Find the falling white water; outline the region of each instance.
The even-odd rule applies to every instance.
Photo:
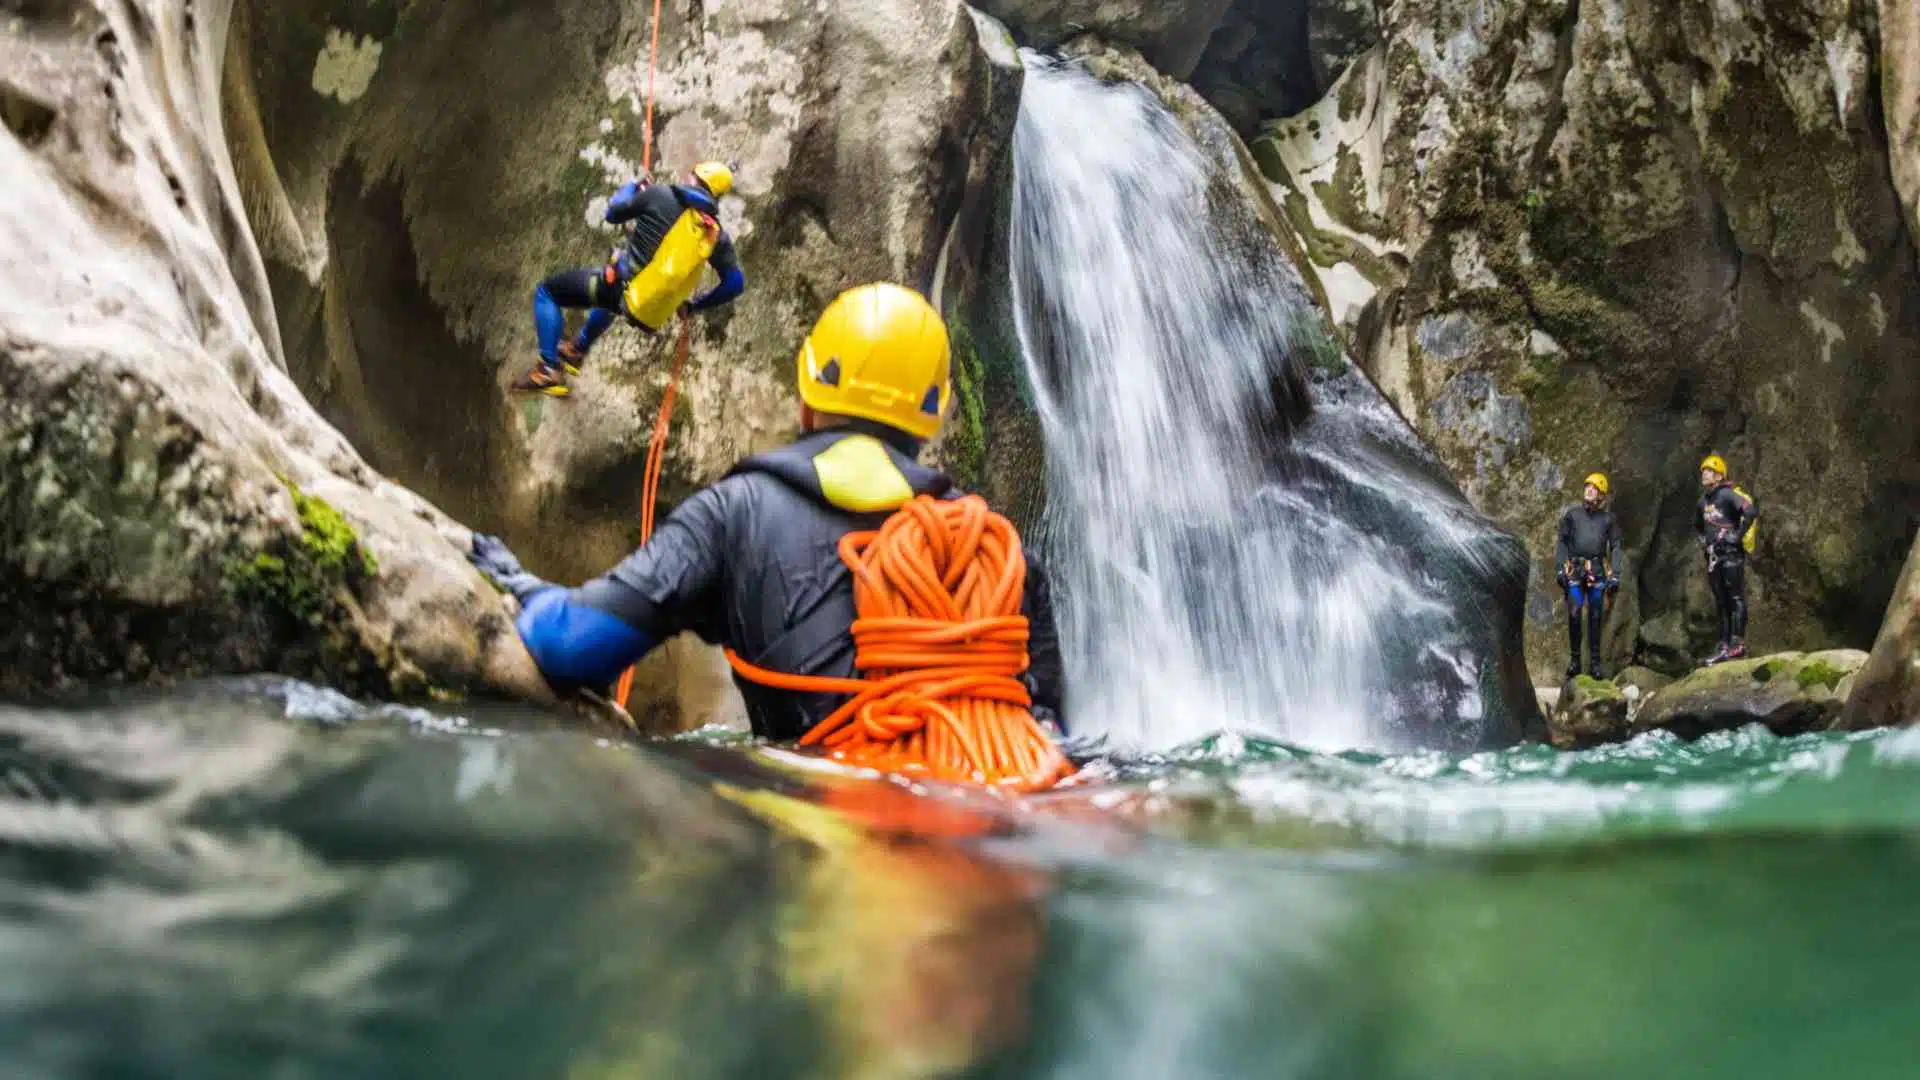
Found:
[[[1223,730],[1254,732],[1321,748],[1405,744],[1408,727],[1479,727],[1489,648],[1457,615],[1457,597],[1421,546],[1466,550],[1458,537],[1439,536],[1459,517],[1463,536],[1486,531],[1484,523],[1451,492],[1431,493],[1429,479],[1393,476],[1394,462],[1353,464],[1384,445],[1362,422],[1392,417],[1368,387],[1366,407],[1322,401],[1307,430],[1286,441],[1286,389],[1275,378],[1304,357],[1305,298],[1282,287],[1270,256],[1221,242],[1209,222],[1207,190],[1213,165],[1158,100],[1135,86],[1103,84],[1075,68],[1030,59],[1018,126],[1010,259],[1015,322],[1045,433],[1049,472],[1045,546],[1061,600],[1060,622],[1076,732],[1140,747],[1167,747]]]

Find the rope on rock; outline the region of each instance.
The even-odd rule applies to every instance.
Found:
[[[1017,531],[976,495],[948,501],[920,495],[891,516],[879,530],[846,535],[838,553],[854,575],[856,616],[852,629],[860,678],[844,679],[794,675],[755,667],[729,651],[728,658],[742,678],[781,690],[852,695],[848,701],[803,737],[800,745],[821,745],[836,759],[858,766],[1025,792],[1046,789],[1072,775],[1075,769],[1031,715],[1031,697],[1019,678],[1028,668],[1029,620],[1020,612],[1027,570]]]
[[[666,443],[670,432],[671,416],[683,367],[690,350],[690,324],[682,315],[678,343],[669,378],[651,436],[645,473],[640,539],[643,545],[650,537],[653,529],[657,503],[659,477]],[[654,0],[645,113],[643,128],[643,171],[650,174],[653,162],[656,83],[663,0]],[[615,689],[614,699],[623,709],[627,706],[635,673],[634,668],[630,667],[621,674]]]

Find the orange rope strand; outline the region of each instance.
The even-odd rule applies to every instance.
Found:
[[[649,445],[643,492],[643,506],[640,536],[643,545],[652,534],[656,509],[659,477],[680,377],[690,349],[690,324],[682,318],[678,346]],[[650,174],[653,162],[656,83],[663,0],[654,0],[643,134],[643,170]],[[630,666],[621,675],[615,688],[615,700],[623,709],[628,704],[635,672]]]
[[[921,496],[906,504],[876,531],[849,534],[840,541],[839,555],[853,573],[857,617],[852,627],[860,678],[842,679],[795,675],[759,668],[728,652],[735,671],[749,681],[784,690],[851,695],[848,701],[803,737],[800,745],[818,745],[849,764],[955,782],[988,784],[1017,791],[1044,790],[1073,774],[1074,768],[1030,714],[1031,698],[1018,677],[1028,669],[1029,622],[1020,612],[1027,569],[1016,530],[976,495],[948,501]]]

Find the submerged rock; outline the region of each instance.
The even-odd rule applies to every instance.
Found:
[[[1659,728],[1693,739],[1710,732],[1760,723],[1781,736],[1833,727],[1854,687],[1854,677],[1866,662],[1867,654],[1854,650],[1829,650],[1811,653],[1790,652],[1723,663],[1696,672],[1654,692],[1633,717],[1632,729],[1635,733]]]

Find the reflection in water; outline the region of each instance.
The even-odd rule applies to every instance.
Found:
[[[528,714],[368,710],[294,684],[206,686],[68,710],[0,708],[0,1075],[10,1079],[342,1077],[408,1078],[1291,1077],[1363,1080],[1638,1076],[1848,1078],[1910,1076],[1913,941],[1919,940],[1920,743],[1912,733],[1777,739],[1756,730],[1685,745],[1663,737],[1570,756],[1532,748],[1476,755],[1327,755],[1231,737],[1091,769],[1092,784],[1016,805],[920,796],[719,738],[636,748],[529,728]]]

